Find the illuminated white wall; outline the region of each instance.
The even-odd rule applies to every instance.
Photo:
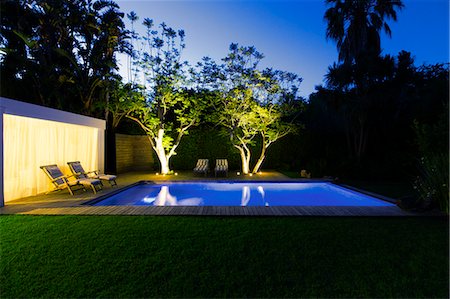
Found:
[[[3,98],[0,98],[0,126],[2,139],[0,153],[3,157],[0,161],[1,194],[0,205],[14,199],[39,194],[51,189],[53,186],[39,166],[51,164],[57,164],[65,174],[71,174],[66,162],[80,160],[85,169],[94,170],[98,169],[103,171],[104,165],[104,137],[105,121],[62,111]]]

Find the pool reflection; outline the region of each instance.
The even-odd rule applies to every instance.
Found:
[[[169,186],[161,186],[160,190],[156,197],[145,197],[142,201],[146,204],[152,204],[156,206],[175,206],[179,205],[184,206],[198,206],[203,203],[203,199],[198,197],[189,198],[178,200],[176,196],[174,196],[170,193]]]
[[[170,193],[170,186],[164,185],[160,187],[158,192],[156,196],[149,194],[142,199],[141,204],[143,205],[166,206],[196,206],[205,205],[205,201],[204,197],[208,197],[206,193],[204,196],[183,198],[183,192],[178,188],[174,188],[175,195]],[[258,199],[262,200],[262,205],[269,206],[268,202],[265,202],[265,192],[263,186],[258,186],[256,189],[257,193],[253,188],[253,197],[251,188],[249,185],[245,185],[240,188],[236,188],[234,191],[227,194],[227,199],[236,200],[236,196],[240,196],[240,206],[246,206],[250,205],[250,200],[253,199],[253,201],[258,201]],[[180,196],[175,196],[179,193]],[[151,192],[154,194],[156,192]]]
[[[94,204],[100,206],[111,205],[134,206],[257,206],[392,206],[392,204],[333,184],[320,182],[316,183],[290,183],[284,182],[280,183],[258,182],[230,182],[225,183],[185,182],[180,183],[168,182],[161,184],[140,184],[126,189]]]

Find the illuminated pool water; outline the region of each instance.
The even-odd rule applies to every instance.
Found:
[[[146,183],[136,185],[92,204],[98,206],[196,206],[393,206],[393,204],[334,184],[325,182],[311,183],[283,182],[172,182],[154,184]]]

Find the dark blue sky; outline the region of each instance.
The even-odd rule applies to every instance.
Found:
[[[253,45],[265,55],[261,65],[298,73],[303,79],[301,95],[307,96],[314,91],[314,86],[321,83],[329,65],[337,60],[337,50],[334,42],[325,40],[326,24],[322,18],[327,8],[324,0],[270,1],[216,1],[139,1],[123,0],[117,2],[123,12],[135,11],[140,18],[139,23],[146,17],[154,19],[156,24],[164,22],[175,29],[184,29],[186,33],[186,47],[183,58],[194,64],[204,56],[209,56],[218,61],[227,54],[229,43],[236,42],[242,45]],[[382,35],[382,43],[383,53],[395,55],[401,50],[411,51],[418,65],[428,63],[449,62],[449,0],[404,0],[405,8],[398,13],[398,22],[389,21],[392,32],[392,39]],[[126,70],[121,73],[126,80]]]

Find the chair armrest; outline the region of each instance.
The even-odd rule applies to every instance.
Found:
[[[68,177],[64,175],[62,176],[61,176],[54,178],[51,179],[52,182],[56,181],[60,179],[65,179]]]
[[[65,175],[66,178],[74,177],[78,175],[80,173],[75,173],[77,174],[67,175],[69,176]]]
[[[73,177],[76,175],[72,175],[66,176],[68,175],[62,175],[64,176],[60,176],[53,179],[50,181],[54,182],[61,179],[65,181],[66,182],[68,182],[68,178]]]

